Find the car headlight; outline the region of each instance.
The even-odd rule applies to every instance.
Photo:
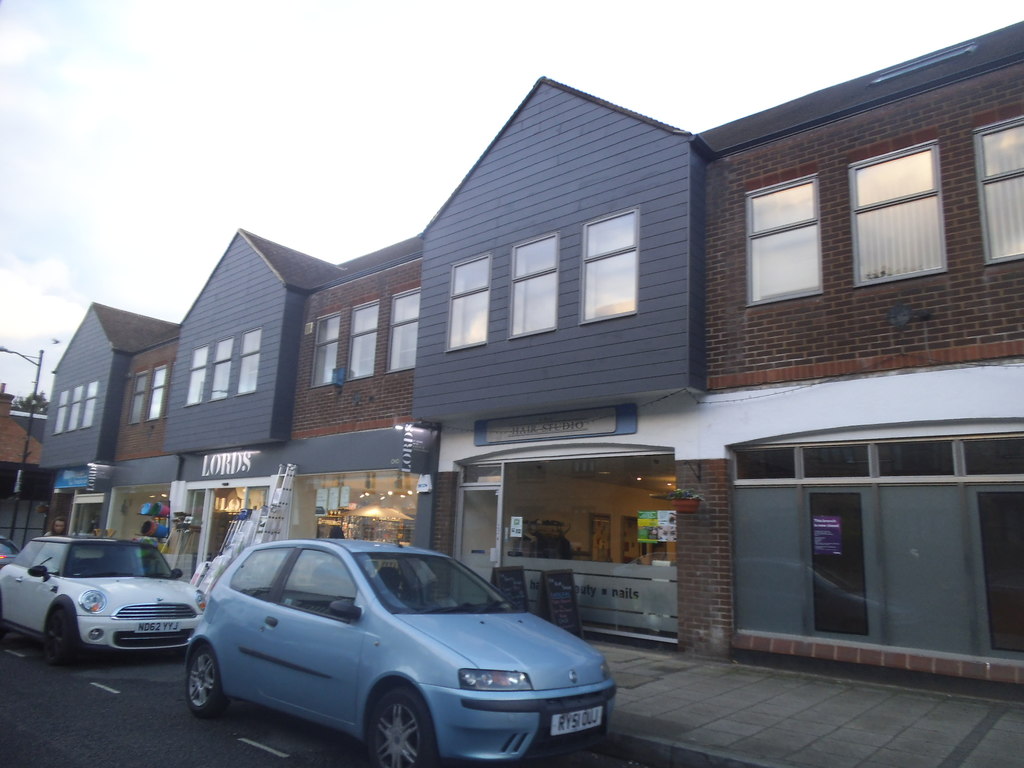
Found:
[[[474,669],[460,669],[458,674],[461,688],[482,691],[489,690],[500,691],[533,690],[527,673],[516,671],[488,670]]]
[[[105,609],[107,602],[107,597],[102,591],[96,590],[87,590],[79,596],[78,601],[80,606],[88,613],[96,614],[101,612]]]
[[[601,666],[602,679],[606,680],[611,678],[611,672],[610,667],[607,661],[603,659]]]
[[[205,611],[206,607],[206,596],[202,590],[196,590],[194,598],[197,605],[200,611]]]

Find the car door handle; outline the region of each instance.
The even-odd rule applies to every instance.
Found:
[[[272,627],[276,627],[279,621],[275,617],[269,616],[265,618],[265,622],[268,626]]]

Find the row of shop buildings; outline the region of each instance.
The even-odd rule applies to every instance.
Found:
[[[766,652],[1024,682],[1024,139],[1024,23],[695,135],[546,79],[540,79],[420,235],[340,265],[326,262],[239,230],[180,324],[92,304],[57,368],[41,464],[57,472],[50,514],[66,516],[75,532],[133,536],[155,518],[167,556],[187,573],[217,554],[233,522],[272,502],[286,467],[295,467],[285,533],[301,537],[341,535],[430,547],[451,553],[487,577],[494,568],[523,566],[534,600],[542,571],[573,570],[583,622],[589,631],[667,644],[702,655]],[[705,498],[696,513],[675,513],[665,494],[674,487],[697,489]]]

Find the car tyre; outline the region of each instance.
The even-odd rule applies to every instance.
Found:
[[[217,717],[223,713],[231,701],[224,695],[219,670],[219,665],[212,647],[204,643],[192,650],[186,662],[186,699],[188,707],[194,716],[205,719]]]
[[[415,692],[405,688],[396,688],[384,694],[374,705],[369,723],[367,743],[371,764],[376,768],[435,768],[438,764],[438,757],[435,732],[431,716],[422,698]]]
[[[55,666],[67,665],[74,661],[77,650],[77,626],[74,618],[63,608],[58,608],[49,615],[45,627],[43,646],[45,659],[48,664]]]

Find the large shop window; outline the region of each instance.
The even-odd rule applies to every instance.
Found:
[[[411,474],[395,470],[351,472],[296,476],[293,486],[292,532],[295,536],[315,538],[344,538],[395,543],[406,545],[412,544],[417,509],[416,478]]]

